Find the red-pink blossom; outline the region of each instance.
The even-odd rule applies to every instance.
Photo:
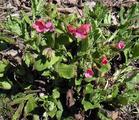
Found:
[[[38,32],[49,32],[47,31],[53,32],[54,30],[54,24],[53,26],[52,22],[49,22],[45,23],[44,20],[40,19],[38,20],[36,20],[35,23],[33,23],[32,27]]]
[[[108,60],[106,56],[103,56],[101,62],[104,66],[105,65],[108,63]]]
[[[116,47],[119,49],[124,49],[125,47],[125,42],[123,41],[119,41],[121,42],[118,42]]]
[[[74,35],[76,31],[76,27],[75,29],[72,25],[68,25],[67,28],[68,32],[72,35]]]
[[[37,20],[36,19],[35,23],[33,23],[32,27],[38,32],[45,32],[46,30],[45,22],[41,19]]]
[[[84,39],[88,36],[89,32],[90,32],[91,26],[90,24],[82,24],[82,25],[76,28],[75,28],[71,25],[69,25],[68,24],[67,29],[69,33],[77,38]]]
[[[85,74],[85,78],[89,78],[93,77],[94,73],[92,69],[90,68],[89,68],[85,71],[84,76]]]

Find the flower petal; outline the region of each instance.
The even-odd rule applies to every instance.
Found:
[[[56,29],[55,28],[52,22],[48,21],[50,22],[48,22],[44,25],[46,26],[46,31],[48,31],[52,32]]]
[[[76,31],[76,30],[72,25],[68,25],[67,27],[67,31],[72,35],[74,35]]]

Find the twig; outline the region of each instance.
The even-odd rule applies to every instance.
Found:
[[[129,26],[128,29],[135,30],[139,29],[139,26]]]
[[[109,83],[108,79],[107,82],[104,88],[104,90],[106,90],[109,84]]]
[[[57,8],[58,11],[64,13],[71,13],[75,11],[75,7],[71,7],[73,8]]]

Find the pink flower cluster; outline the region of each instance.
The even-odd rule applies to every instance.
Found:
[[[91,25],[89,24],[82,24],[82,25],[76,28],[71,25],[69,25],[68,24],[67,29],[69,33],[77,38],[83,39],[87,38],[88,35],[91,29]]]
[[[41,32],[45,33],[43,32],[53,32],[55,28],[54,27],[53,23],[52,22],[48,22],[46,23],[41,19],[37,20],[36,19],[35,24],[34,22],[32,26],[36,31],[41,33]]]
[[[89,24],[82,24],[82,25],[76,28],[74,26],[70,25],[67,26],[67,31],[72,35],[77,38],[83,39],[87,38],[88,35],[91,29],[91,25]],[[38,20],[34,22],[32,26],[36,31],[41,33],[41,32],[45,33],[43,32],[52,32],[56,29],[55,28],[52,22],[48,22],[46,23],[41,19]],[[93,72],[92,68],[88,68],[84,73],[85,78],[90,78],[94,76],[94,72]],[[121,41],[116,44],[116,48],[120,49],[124,49],[125,47],[125,42],[123,41]],[[104,65],[108,64],[108,60],[106,56],[104,55],[103,57],[102,55],[101,64]]]
[[[92,69],[90,68],[88,68],[84,73],[85,78],[90,78],[94,76],[94,73]],[[101,64],[104,65],[108,64],[108,60],[106,56],[104,55],[101,60]]]

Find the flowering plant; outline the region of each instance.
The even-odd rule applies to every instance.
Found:
[[[62,120],[73,119],[80,120],[77,118],[86,119],[109,119],[109,116],[105,114],[107,110],[116,109],[123,106],[123,105],[135,103],[139,100],[138,87],[134,87],[138,84],[138,65],[137,61],[139,57],[139,53],[135,51],[139,51],[138,36],[138,32],[135,28],[134,32],[130,27],[137,22],[131,18],[135,18],[136,9],[138,9],[138,5],[131,7],[128,11],[120,11],[119,16],[119,23],[114,30],[109,29],[113,27],[112,14],[103,5],[97,4],[93,10],[85,9],[83,18],[79,20],[76,15],[70,16],[58,12],[55,5],[45,5],[42,1],[32,0],[32,15],[30,16],[23,12],[21,14],[22,17],[17,18],[13,17],[9,17],[2,26],[3,29],[8,31],[10,35],[5,32],[0,33],[0,41],[1,39],[0,48],[1,50],[0,55],[2,56],[0,62],[0,87],[3,93],[1,96],[2,106],[0,109],[6,107],[7,112],[3,111],[3,116],[8,116],[15,120],[23,118],[27,119],[29,118],[40,119],[44,118]],[[127,12],[126,16],[122,13]]]
[[[77,38],[84,39],[88,36],[89,32],[90,32],[91,26],[90,24],[82,24],[80,27],[76,28],[75,29],[72,25],[68,25],[67,28],[67,29],[69,33]]]

